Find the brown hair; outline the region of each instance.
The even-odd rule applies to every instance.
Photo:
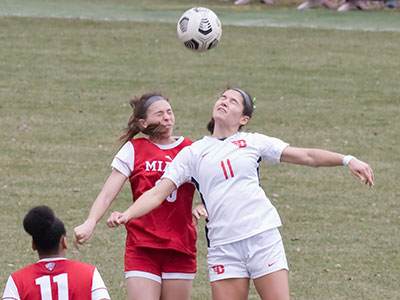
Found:
[[[118,139],[124,144],[129,141],[140,132],[154,138],[157,138],[166,132],[167,130],[165,127],[159,124],[151,124],[145,128],[139,124],[139,120],[147,118],[147,110],[146,103],[148,99],[154,96],[159,96],[168,102],[168,99],[159,92],[150,92],[146,93],[139,97],[135,97],[130,100],[130,105],[133,109],[133,113],[130,117],[127,127],[123,129],[123,135]]]
[[[228,88],[224,90],[222,94],[221,95],[228,90],[232,90],[236,91],[240,93],[243,99],[243,115],[248,117],[251,118],[254,110],[254,105],[253,107],[252,99],[253,99],[249,92],[245,91],[247,90],[233,88],[228,86]],[[215,121],[212,117],[211,119],[207,125],[207,130],[212,134],[213,134],[215,125]],[[246,95],[250,101],[250,106],[245,99]],[[240,131],[243,126],[244,125],[240,125],[238,129]],[[245,95],[242,94],[244,91]]]

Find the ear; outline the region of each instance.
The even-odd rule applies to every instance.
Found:
[[[68,248],[67,241],[67,240],[66,236],[63,236],[60,241],[60,248],[64,250]]]
[[[35,245],[33,239],[31,245],[31,246],[34,251],[38,250],[37,249]]]
[[[249,116],[242,116],[240,121],[240,125],[243,126],[244,126],[248,123],[250,119]]]
[[[139,125],[143,128],[147,128],[148,125],[145,119],[139,119]]]

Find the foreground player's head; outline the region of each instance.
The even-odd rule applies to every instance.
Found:
[[[207,128],[212,135],[214,132],[216,122],[224,126],[235,127],[239,130],[248,123],[251,117],[254,110],[253,99],[250,94],[246,91],[242,89],[236,88],[228,88],[222,93],[214,105],[211,119],[207,126]]]
[[[55,215],[52,209],[47,206],[36,206],[27,213],[23,221],[23,225],[26,232],[32,236],[32,245],[33,249],[38,251],[40,258],[62,254],[66,246],[66,231],[63,223]]]
[[[141,132],[149,136],[153,141],[163,137],[169,137],[172,135],[174,123],[175,121],[173,112],[167,98],[160,93],[156,92],[151,92],[142,95],[141,97],[136,97],[131,100],[130,104],[133,109],[133,113],[128,121],[128,125],[124,130],[124,135],[119,139],[123,142],[126,142],[132,139],[136,135]]]

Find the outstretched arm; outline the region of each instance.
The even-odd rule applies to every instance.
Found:
[[[366,163],[354,157],[341,154],[320,149],[300,148],[287,146],[283,151],[281,155],[281,162],[285,162],[290,163],[315,167],[324,167],[339,166],[344,164],[348,166],[353,174],[359,178],[371,187],[374,185],[374,175],[372,170],[370,166]]]
[[[146,214],[156,208],[177,188],[173,182],[169,178],[164,178],[155,186],[151,189],[147,191],[134,202],[127,210],[122,213],[118,212],[113,212],[110,216],[107,221],[107,225],[112,228],[127,223],[131,219],[138,218]]]
[[[103,217],[105,213],[119,193],[122,187],[128,178],[120,172],[114,169],[105,183],[101,191],[92,205],[88,217],[84,223],[74,228],[74,233],[73,240],[76,247],[78,244],[82,244],[88,240],[92,234],[98,221]]]

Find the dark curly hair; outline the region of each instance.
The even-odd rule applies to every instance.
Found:
[[[36,248],[40,254],[57,254],[59,250],[59,244],[62,237],[66,235],[66,231],[63,222],[56,217],[53,211],[50,207],[46,206],[36,206],[29,211],[24,218],[23,222],[23,226],[26,232],[31,235]]]

